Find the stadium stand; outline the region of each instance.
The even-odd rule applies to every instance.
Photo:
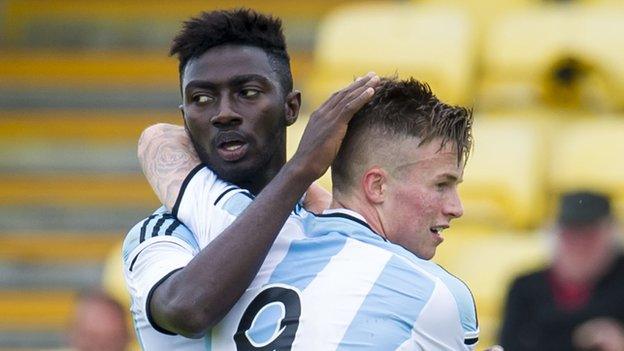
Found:
[[[621,64],[624,60],[624,51],[615,49],[624,46],[624,8],[622,3],[588,4],[564,2],[544,4],[507,13],[493,22],[488,31],[483,52],[483,74],[477,98],[481,109],[500,110],[531,106],[551,106],[593,111],[607,111],[624,108],[624,68]]]
[[[548,182],[554,194],[559,194],[567,190],[582,189],[592,189],[604,192],[612,197],[614,206],[619,218],[624,218],[624,164],[620,161],[624,152],[624,118],[620,115],[608,115],[601,118],[586,119],[564,124],[554,137]]]
[[[544,148],[543,127],[539,122],[520,116],[500,118],[481,114],[476,114],[474,127],[475,145],[465,170],[464,181],[459,188],[465,210],[463,219],[456,225],[466,226],[475,225],[487,231],[495,230],[524,229],[534,228],[542,221],[544,198],[543,200]]]
[[[373,68],[379,75],[392,75],[397,74],[401,77],[413,76],[428,82],[443,100],[455,103],[466,103],[472,100],[470,87],[473,81],[473,63],[474,49],[471,23],[463,11],[448,7],[425,4],[400,3],[366,3],[341,7],[326,17],[320,25],[314,59],[314,67],[306,93],[313,105],[317,105],[326,99],[329,94],[352,80],[354,76],[365,73]]]
[[[479,349],[495,344],[500,323],[501,313],[507,286],[517,273],[529,270],[540,266],[548,256],[548,236],[540,232],[512,231],[498,231],[496,235],[466,232],[459,228],[452,228],[445,232],[445,241],[437,250],[435,261],[467,283],[470,287],[477,305],[480,329]]]

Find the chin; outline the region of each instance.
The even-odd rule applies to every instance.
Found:
[[[218,176],[222,179],[231,183],[237,184],[249,182],[259,172],[255,169],[250,169],[242,165],[232,164],[228,164],[226,165],[221,165],[213,169]]]

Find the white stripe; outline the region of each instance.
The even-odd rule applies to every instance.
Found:
[[[423,308],[413,327],[411,337],[398,347],[396,351],[411,350],[445,350],[449,351],[466,349],[463,338],[463,332],[455,300],[451,292],[442,282],[438,281],[435,286],[430,298]]]
[[[392,255],[389,251],[372,246],[353,239],[347,239],[344,248],[330,260],[328,264],[302,292],[302,315],[293,350],[335,350],[338,346],[361,305]],[[321,306],[316,308],[305,309],[306,306]],[[354,264],[354,262],[366,262],[366,264]]]

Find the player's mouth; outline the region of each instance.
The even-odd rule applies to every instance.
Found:
[[[248,149],[248,143],[244,140],[243,136],[238,133],[234,132],[224,132],[226,133],[219,134],[216,139],[216,149],[219,156],[224,160],[228,162],[233,162],[242,159],[245,155]]]
[[[431,232],[437,245],[441,244],[444,240],[444,238],[441,234],[443,230],[447,229],[450,226],[446,225],[442,225],[438,226],[435,226],[430,228],[430,232]]]

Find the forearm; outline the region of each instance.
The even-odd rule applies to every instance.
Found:
[[[296,164],[286,164],[271,183],[267,185],[247,209],[220,235],[207,246],[184,268],[165,281],[155,292],[152,299],[152,315],[159,326],[171,331],[188,336],[198,336],[220,321],[245,291],[255,276],[275,239],[294,206],[314,179],[301,170]]]
[[[191,170],[201,163],[189,137],[183,127],[164,123],[160,123],[149,127],[141,134],[138,145],[138,159],[144,174],[150,185],[162,204],[171,209],[174,205],[182,183]]]

